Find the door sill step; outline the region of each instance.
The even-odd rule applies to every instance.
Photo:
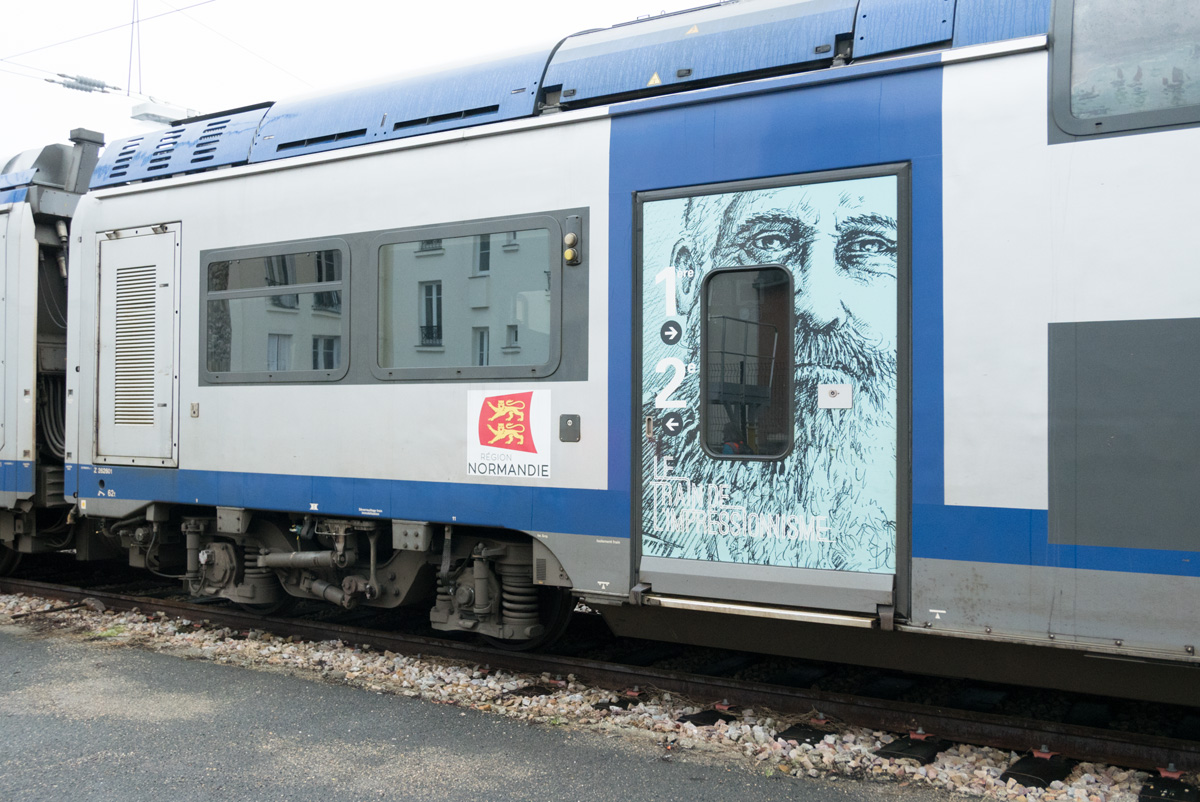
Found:
[[[877,617],[791,608],[770,607],[730,602],[719,602],[653,594],[645,594],[642,598],[645,605],[700,612],[709,612],[766,618],[807,623],[830,624],[863,628],[877,628],[879,625]]]

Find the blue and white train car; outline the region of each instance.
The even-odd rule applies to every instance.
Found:
[[[72,145],[56,144],[24,152],[0,164],[0,351],[4,354],[0,363],[0,576],[16,568],[23,553],[77,547],[82,557],[100,555],[94,548],[90,553],[83,537],[77,542],[69,517],[75,500],[64,497],[66,436],[65,405],[67,322],[67,271],[70,220],[81,196],[86,192],[104,137],[82,128],[71,132]]]
[[[72,224],[66,492],[95,538],[127,548],[134,563],[184,577],[191,590],[268,608],[289,597],[319,597],[344,605],[428,604],[434,625],[525,646],[552,637],[579,596],[622,632],[797,654],[822,651],[865,662],[940,665],[950,644],[970,643],[975,674],[998,677],[1022,661],[989,655],[1057,653],[1074,662],[1091,655],[1193,664],[1200,608],[1198,546],[1200,280],[1186,234],[1197,209],[1189,178],[1200,144],[1200,13],[1181,1],[1135,10],[1107,0],[745,0],[571,36],[546,51],[470,69],[186,120],[159,134],[117,142],[106,150]]]

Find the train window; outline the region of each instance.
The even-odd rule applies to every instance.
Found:
[[[717,270],[707,275],[703,291],[702,376],[702,426],[704,447],[711,455],[735,458],[771,458],[785,455],[791,448],[794,427],[793,396],[791,389],[793,294],[790,272],[780,266]]]
[[[1056,121],[1067,134],[1086,135],[1200,122],[1200,7],[1192,0],[1155,0],[1145,3],[1130,3],[1125,0],[1076,0],[1056,4],[1053,102]]]
[[[335,380],[346,374],[342,345],[348,331],[344,309],[346,248],[319,244],[315,248],[255,249],[235,253],[229,258],[211,258],[205,266],[204,275],[206,294],[203,310],[203,362],[208,380],[220,382]],[[303,350],[311,343],[311,356]]]
[[[550,218],[534,218],[547,225],[512,230],[511,222],[496,230],[480,225],[416,232],[400,241],[385,242],[378,250],[378,374],[383,378],[416,378],[527,377],[548,374],[553,368],[558,354],[558,286],[559,277],[558,224]],[[505,332],[504,347],[492,349],[491,331]]]

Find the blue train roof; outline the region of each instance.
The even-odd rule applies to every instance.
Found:
[[[20,203],[27,197],[28,187],[32,185],[37,172],[36,168],[8,172],[0,176],[0,203]]]
[[[401,79],[327,95],[307,97],[182,122],[165,131],[121,140],[106,149],[93,176],[92,189],[239,164],[262,162],[506,120],[531,117],[548,111],[608,103],[824,67],[843,61],[950,44],[960,46],[1047,32],[1050,0],[743,0],[715,4],[567,37],[555,47],[478,66]]]
[[[666,93],[674,85],[708,84],[721,79],[832,60],[837,38],[852,31],[857,0],[759,0],[755,2],[713,6],[568,37],[560,47],[546,73],[546,87],[561,87],[561,102],[572,106],[603,99],[622,97],[644,91]]]
[[[54,144],[22,152],[6,162],[0,161],[0,204],[29,203],[35,214],[44,213],[62,217],[71,214],[79,197],[86,192],[87,182],[92,176],[104,143],[103,134],[81,128],[70,131],[72,145]]]
[[[164,131],[140,135],[117,141],[106,148],[92,176],[91,189],[227,166],[246,163],[255,134],[267,110],[266,105],[183,122]]]
[[[540,51],[476,67],[467,67],[431,75],[399,79],[388,83],[346,91],[334,96],[324,95],[276,103],[263,119],[250,151],[251,163],[534,115],[541,81],[551,49]]]

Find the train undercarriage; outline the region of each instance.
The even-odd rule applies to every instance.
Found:
[[[78,560],[114,557],[126,551],[131,566],[180,580],[191,597],[223,597],[251,611],[273,614],[285,611],[298,599],[320,600],[346,609],[430,605],[430,626],[437,631],[474,633],[503,648],[532,649],[558,638],[565,629],[575,602],[568,589],[535,585],[533,547],[527,534],[415,521],[298,517],[228,508],[214,510],[172,509],[153,503],[135,516],[115,521],[67,516],[55,526],[38,530],[35,513],[0,512],[0,576],[14,572],[23,553],[73,550]]]

